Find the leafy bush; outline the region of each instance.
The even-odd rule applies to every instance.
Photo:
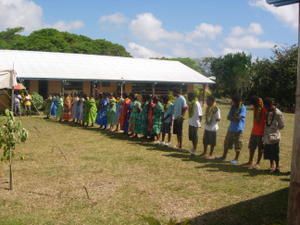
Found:
[[[33,92],[32,95],[32,104],[34,105],[33,109],[35,106],[38,110],[42,110],[44,105],[44,100],[42,96],[35,92]]]

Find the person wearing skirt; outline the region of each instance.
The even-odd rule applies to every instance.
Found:
[[[266,99],[265,102],[265,106],[267,110],[266,119],[266,123],[263,140],[264,142],[264,159],[266,160],[270,160],[270,172],[273,173],[278,173],[280,172],[279,168],[279,164],[280,158],[279,156],[280,152],[280,147],[279,145],[281,137],[280,130],[284,128],[284,121],[282,112],[274,105],[274,101],[271,99]]]

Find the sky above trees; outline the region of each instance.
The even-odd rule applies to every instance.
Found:
[[[212,0],[208,1],[190,0],[185,1],[177,0],[169,0],[165,1],[157,0],[116,0],[112,1],[100,0],[73,1],[69,0],[0,0],[0,30],[20,26],[25,27],[25,35],[36,29],[48,27],[55,28],[62,31],[70,31],[97,39],[103,38],[123,45],[134,57],[187,57],[198,58],[206,56],[218,56],[228,53],[244,51],[251,54],[255,57],[269,57],[272,53],[273,45],[286,46],[296,43],[297,37],[297,6],[294,5],[278,8],[266,4],[264,0]]]

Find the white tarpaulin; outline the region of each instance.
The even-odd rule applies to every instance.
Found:
[[[5,88],[10,89],[16,85],[17,84],[16,77],[16,73],[14,71],[10,70],[3,70],[5,71],[0,71],[0,89],[4,89]]]
[[[18,78],[25,79],[29,79],[76,80],[87,80],[118,81],[141,82],[149,82],[184,83],[212,84],[214,82],[205,76],[177,61],[146,59],[133,58],[127,57],[105,56],[78,54],[45,52],[25,51],[7,50],[0,50],[0,68],[9,68],[12,64],[17,72],[18,70]]]

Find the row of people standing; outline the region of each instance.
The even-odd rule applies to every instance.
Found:
[[[49,96],[46,100],[45,112],[46,118],[54,117],[57,121],[62,122],[64,121],[69,122],[71,121],[79,125],[86,126],[94,126],[97,114],[97,105],[95,99],[92,97],[88,97],[85,95],[80,96],[74,95],[76,96],[67,95],[63,96],[56,94],[58,95]]]
[[[93,97],[81,96],[65,96],[64,100],[61,96],[56,96],[48,99],[48,109],[46,114],[50,116],[54,116],[60,121],[72,121],[77,124],[84,126],[92,126],[97,123],[100,129],[106,129],[112,132],[122,132],[132,138],[147,138],[153,140],[155,143],[169,146],[171,141],[173,126],[173,133],[177,138],[177,143],[176,148],[181,149],[183,138],[183,125],[186,112],[188,112],[188,125],[189,123],[188,135],[189,139],[192,143],[191,156],[194,156],[198,146],[199,129],[201,125],[203,115],[202,108],[197,96],[193,93],[188,93],[188,102],[185,98],[178,90],[173,90],[175,101],[169,96],[156,97],[158,96],[128,94],[124,93],[122,97],[106,93],[99,95],[96,101]],[[261,98],[254,97],[251,102],[254,114],[253,125],[248,147],[249,151],[249,161],[244,165],[250,168],[258,168],[263,155],[265,159],[270,160],[271,171],[279,171],[279,153],[280,131],[284,126],[283,115],[271,99],[266,99],[264,103]],[[217,143],[217,132],[219,129],[219,122],[221,119],[221,113],[220,109],[217,105],[214,97],[209,96],[206,101],[207,105],[204,116],[205,122],[203,137],[204,156],[209,159],[215,159],[226,160],[229,149],[235,148],[235,158],[229,162],[236,165],[238,162],[243,145],[243,134],[245,129],[246,115],[246,108],[239,96],[232,96],[232,104],[227,117],[230,123],[224,141],[223,155],[220,157],[214,157],[214,150]],[[254,155],[257,148],[258,150],[258,158],[256,163],[253,162]],[[210,145],[210,151],[207,150]]]

